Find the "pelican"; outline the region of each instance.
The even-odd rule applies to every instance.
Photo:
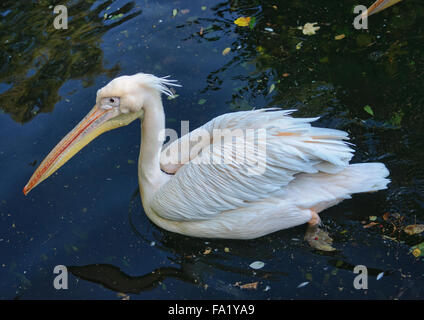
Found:
[[[180,85],[166,77],[161,78],[149,74],[139,73],[131,76],[122,76],[114,79],[98,91],[95,106],[77,126],[61,140],[42,162],[23,189],[25,195],[54,172],[91,141],[104,132],[127,125],[137,119],[141,120],[141,141],[138,165],[138,176],[141,198],[145,213],[154,224],[169,231],[194,237],[238,239],[253,239],[280,230],[308,223],[306,240],[314,247],[329,248],[332,239],[320,227],[320,218],[318,213],[350,197],[353,193],[371,192],[387,188],[389,172],[383,163],[367,163],[349,164],[353,154],[352,144],[348,142],[348,133],[338,130],[310,126],[317,118],[295,118],[290,115],[295,111],[276,108],[234,112],[221,115],[163,148],[165,123],[165,117],[161,94],[172,95],[170,87]],[[315,246],[313,241],[325,241]],[[251,131],[255,134],[244,134]]]

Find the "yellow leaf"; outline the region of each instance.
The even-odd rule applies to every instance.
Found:
[[[339,34],[341,35],[336,35],[335,38],[335,40],[340,40],[345,38],[345,34]]]
[[[417,249],[414,249],[412,253],[416,258],[420,256],[421,254],[421,250],[419,248],[415,248]]]
[[[212,251],[212,249],[210,248],[206,248],[204,252],[202,253],[205,255],[207,255],[211,253]]]
[[[228,54],[231,50],[231,49],[232,48],[228,47],[226,48],[222,51],[222,55],[224,55],[224,56]]]
[[[237,19],[233,22],[237,25],[243,27],[248,27],[251,19],[250,17],[241,17]]]

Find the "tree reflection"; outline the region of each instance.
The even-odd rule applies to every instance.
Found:
[[[116,11],[107,11],[113,0],[106,1],[97,6],[93,7],[94,0],[86,1],[81,0],[64,3],[59,1],[39,1],[35,2],[17,1],[2,1],[0,5],[0,83],[9,88],[0,94],[0,108],[7,113],[16,121],[22,123],[29,121],[40,112],[49,112],[53,110],[54,106],[60,99],[59,90],[64,83],[71,79],[81,79],[84,86],[89,86],[98,75],[105,74],[111,77],[115,76],[119,70],[118,64],[110,68],[103,68],[103,53],[100,47],[102,37],[108,30],[125,22],[140,14],[141,11],[131,12],[135,6],[134,2],[129,2]],[[66,30],[56,30],[53,26],[53,7],[59,4],[65,4],[68,9],[69,24]],[[116,19],[108,19],[116,16],[120,17]]]

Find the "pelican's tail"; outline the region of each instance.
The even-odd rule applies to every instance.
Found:
[[[389,171],[383,163],[359,163],[350,165],[342,172],[348,180],[352,193],[374,192],[379,190],[386,189],[388,184],[390,183],[390,179],[386,178],[389,176]]]
[[[298,207],[303,208],[310,208],[317,212],[322,211],[346,199],[350,199],[352,194],[359,193],[372,192],[385,189],[390,181],[388,178],[389,172],[385,165],[381,163],[360,163],[358,164],[350,164],[345,169],[338,173],[334,174],[323,173],[313,174],[304,174],[298,175],[296,179],[286,187],[285,198],[295,202]]]

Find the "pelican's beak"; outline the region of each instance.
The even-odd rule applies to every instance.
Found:
[[[367,11],[363,13],[363,16],[369,16],[373,14],[377,13],[397,3],[401,1],[402,0],[376,0],[367,10]]]
[[[119,108],[106,106],[107,108],[99,107],[97,104],[73,130],[66,135],[54,148],[42,162],[23,189],[23,193],[26,195],[36,186],[56,171],[79,151],[97,137],[103,133],[119,127],[127,125],[136,119],[142,117],[144,111],[124,114],[120,113]]]

